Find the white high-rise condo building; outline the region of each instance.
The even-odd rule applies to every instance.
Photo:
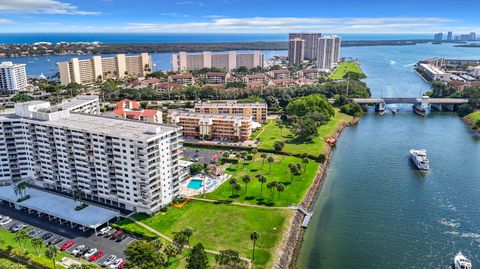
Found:
[[[317,58],[318,46],[318,40],[321,36],[321,33],[290,33],[289,36],[289,40],[292,40],[298,38],[302,40],[304,40],[304,59],[309,60],[313,60]],[[289,52],[292,47],[289,46]]]
[[[77,188],[83,191],[87,200],[115,207],[140,212],[153,213],[179,194],[179,161],[182,150],[181,133],[178,127],[121,119],[97,116],[98,96],[83,96],[57,106],[50,106],[49,102],[37,101],[15,104],[15,111],[0,115],[0,184],[9,184],[27,179],[32,186],[68,194]]]
[[[289,49],[288,53],[289,63],[292,64],[296,64],[300,63],[304,60],[305,46],[305,40],[304,40],[300,38],[289,39]]]
[[[243,53],[232,51],[218,53],[216,52],[205,51],[201,53],[190,53],[184,52],[174,53],[172,56],[173,71],[179,72],[199,70],[205,68],[219,68],[228,72],[241,67],[245,67],[248,69],[264,66],[264,54],[258,51],[248,52]]]
[[[341,40],[339,36],[323,36],[319,38],[318,47],[317,61],[317,65],[319,69],[330,69],[335,66],[339,62],[340,58],[340,52]]]
[[[12,94],[17,93],[26,89],[27,85],[27,78],[26,73],[25,64],[14,64],[11,62],[2,62],[0,65],[0,94]]]
[[[61,85],[68,85],[69,83],[88,84],[109,79],[121,79],[129,76],[144,77],[152,71],[153,65],[151,57],[148,53],[141,53],[143,54],[132,56],[127,56],[124,54],[119,54],[114,57],[103,58],[100,56],[94,56],[90,59],[83,59],[73,58],[69,61],[57,63],[59,68]]]

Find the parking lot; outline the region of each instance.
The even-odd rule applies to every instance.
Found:
[[[1,228],[8,229],[18,223],[24,223],[35,229],[42,231],[38,236],[39,237],[48,232],[55,234],[52,238],[56,236],[61,236],[63,240],[56,245],[60,247],[67,241],[74,241],[74,245],[67,250],[69,254],[77,245],[84,245],[90,248],[95,248],[104,252],[104,255],[96,262],[100,264],[112,254],[119,258],[125,259],[123,252],[127,245],[136,239],[128,236],[120,242],[101,236],[96,236],[93,230],[88,230],[84,232],[77,227],[72,228],[69,223],[60,224],[58,220],[49,220],[47,216],[38,217],[36,213],[29,214],[26,210],[17,210],[4,204],[0,206],[0,215],[8,216],[14,220]]]
[[[222,158],[222,151],[217,150],[197,149],[185,148],[184,151],[184,157],[189,159],[195,162],[206,163],[215,162]]]

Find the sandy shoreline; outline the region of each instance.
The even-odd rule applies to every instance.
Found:
[[[303,214],[297,211],[292,218],[290,225],[286,233],[281,242],[274,264],[272,268],[284,269],[287,268],[296,268],[296,263],[301,247],[305,230],[301,226],[304,216]],[[334,148],[334,146],[326,146],[325,155],[329,157],[323,164],[319,165],[315,178],[312,184],[309,188],[300,205],[310,211],[312,210],[326,176],[326,172],[329,165],[330,158]],[[357,124],[360,118],[355,118],[350,122],[344,122],[338,126],[336,132],[333,137],[337,139],[345,128]]]

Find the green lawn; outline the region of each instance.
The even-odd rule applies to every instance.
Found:
[[[261,237],[257,242],[257,246],[255,264],[255,268],[268,268],[272,260],[272,254],[275,253],[282,236],[288,224],[288,219],[293,215],[293,211],[286,209],[273,209],[247,207],[228,204],[220,204],[198,201],[191,201],[180,209],[172,207],[166,213],[160,212],[150,218],[143,215],[134,215],[133,217],[139,219],[144,223],[157,230],[172,237],[174,231],[180,231],[188,227],[192,228],[194,231],[190,244],[202,243],[205,248],[214,250],[233,249],[239,252],[243,257],[251,257],[251,252],[252,242],[249,237],[251,232],[255,231],[260,233]]]
[[[13,268],[18,269],[33,269],[35,268],[27,265],[24,265],[13,260],[13,258],[9,259],[5,258],[2,258],[0,255],[0,268],[3,269]]]
[[[116,227],[120,227],[123,229],[125,229],[130,232],[137,236],[142,237],[146,237],[146,239],[157,238],[158,236],[150,231],[137,224],[131,220],[129,219],[124,219],[120,221],[112,225],[112,226]]]
[[[329,77],[330,78],[334,80],[339,80],[343,79],[343,78],[346,73],[351,71],[352,72],[364,74],[360,67],[358,62],[342,62],[334,71]]]
[[[273,150],[274,141],[283,141],[285,144],[283,151],[295,154],[301,154],[306,153],[310,155],[317,156],[324,152],[326,144],[324,140],[325,138],[334,134],[339,124],[343,121],[348,122],[352,120],[352,117],[342,113],[337,110],[335,114],[326,125],[320,126],[318,129],[319,136],[314,138],[309,142],[302,141],[300,142],[296,140],[293,133],[287,128],[280,129],[277,125],[275,121],[270,121],[266,127],[265,125],[264,131],[259,135],[260,143],[259,148],[264,149]]]
[[[53,268],[53,264],[52,261],[44,256],[45,248],[44,246],[39,252],[40,255],[36,255],[33,246],[28,239],[24,244],[24,249],[27,253],[26,256],[32,261],[43,265],[50,268]],[[4,249],[8,249],[9,247],[13,247],[13,249],[21,249],[20,245],[15,239],[15,234],[8,231],[0,228],[0,239],[3,240],[2,245],[0,245],[0,248]],[[63,257],[67,256],[67,254],[59,251],[59,255],[56,260],[59,260]],[[64,267],[58,266],[56,268],[62,268]]]
[[[466,116],[467,119],[474,122],[479,121],[480,121],[480,111],[475,111],[477,112],[474,112]]]
[[[233,164],[228,167],[225,172],[232,175],[243,188],[238,193],[239,197],[235,198],[235,202],[273,206],[287,206],[299,203],[311,184],[318,168],[318,163],[314,161],[310,160],[304,173],[302,159],[292,156],[276,155],[272,155],[275,160],[272,164],[270,174],[269,172],[270,164],[266,161],[262,168],[263,159],[257,154],[254,161],[250,160],[245,162],[245,167],[242,161],[239,165]],[[205,194],[204,198],[219,200],[230,200],[232,197],[232,188],[228,181],[211,193]],[[273,199],[269,189],[266,186],[269,181],[275,181],[283,183],[286,187],[283,193],[274,192]],[[288,165],[291,163],[298,163],[302,164],[302,170],[300,174],[293,176],[293,181],[291,181],[291,174]],[[263,187],[263,194],[261,197],[261,185],[255,175],[262,175],[266,176],[267,180]],[[251,181],[246,188],[241,178],[245,175],[251,176]]]

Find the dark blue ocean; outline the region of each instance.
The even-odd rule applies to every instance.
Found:
[[[105,43],[134,43],[163,42],[167,43],[186,42],[236,42],[259,41],[286,41],[288,38],[288,34],[195,34],[177,34],[141,33],[137,34],[129,33],[9,33],[5,34],[0,34],[0,43],[9,44],[28,44],[38,42],[50,42],[54,43],[61,42],[88,42],[99,41]],[[380,40],[403,39],[428,39],[433,37],[431,35],[419,34],[341,34],[343,40]]]

